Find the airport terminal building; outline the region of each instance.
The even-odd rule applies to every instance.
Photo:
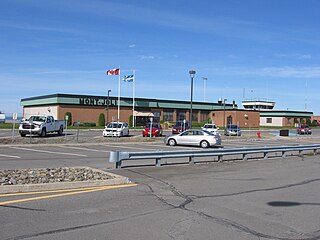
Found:
[[[70,111],[74,122],[78,121],[83,122],[94,122],[98,124],[98,118],[101,113],[105,115],[106,122],[117,121],[118,111],[118,97],[99,96],[83,95],[57,94],[27,98],[20,100],[23,107],[23,117],[27,119],[30,115],[41,114],[51,115],[58,119],[64,119],[65,114]],[[190,101],[167,100],[140,98],[135,98],[134,114],[136,118],[136,126],[144,126],[151,116],[155,121],[173,122],[186,119],[189,120],[190,114]],[[236,103],[224,105],[222,102],[213,103],[207,102],[193,102],[192,107],[192,120],[199,123],[206,122],[210,119],[215,118],[215,111],[223,111],[237,109]],[[120,112],[119,121],[128,122],[131,115],[133,117],[133,98],[121,97],[120,102]]]
[[[66,113],[71,113],[72,118],[72,122],[92,122],[98,124],[99,115],[104,114],[106,122],[117,121],[118,115],[118,97],[110,96],[74,95],[69,94],[53,94],[21,99],[21,105],[23,108],[23,118],[27,118],[32,115],[40,114],[47,115],[51,115],[56,119],[61,120],[65,118]],[[257,128],[261,126],[293,126],[296,119],[303,121],[312,117],[313,112],[297,111],[282,111],[254,109],[250,108],[238,109],[236,102],[224,104],[221,100],[216,102],[192,102],[192,119],[193,123],[200,123],[213,122],[220,127],[226,126],[226,124],[236,124],[241,127],[250,128]],[[120,104],[119,121],[129,122],[133,115],[135,116],[135,126],[144,126],[152,116],[153,121],[162,122],[175,122],[181,120],[190,120],[190,109],[191,105],[190,101],[168,100],[141,98],[135,98],[121,97]],[[134,112],[133,109],[133,101],[134,103]]]

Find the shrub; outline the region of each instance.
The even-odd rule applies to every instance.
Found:
[[[102,113],[99,114],[98,122],[99,126],[105,126],[105,115]]]
[[[129,119],[129,126],[133,127],[133,115],[130,115],[128,121]]]
[[[307,117],[306,122],[309,126],[311,124],[311,120],[312,119],[308,118]]]
[[[94,122],[83,122],[83,126],[86,127],[95,127],[96,125],[96,123]]]

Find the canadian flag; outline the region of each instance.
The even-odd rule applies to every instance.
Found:
[[[108,75],[119,75],[120,73],[120,68],[116,68],[116,69],[107,70],[106,73]]]

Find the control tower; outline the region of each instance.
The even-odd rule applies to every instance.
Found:
[[[267,110],[273,110],[274,106],[275,106],[275,102],[271,101],[257,99],[254,99],[250,100],[244,100],[243,99],[242,104],[244,108],[244,109],[249,110],[256,110],[260,111]]]

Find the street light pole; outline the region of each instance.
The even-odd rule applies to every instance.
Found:
[[[226,99],[223,100],[224,108],[224,113],[223,122],[224,128],[225,130],[226,126],[225,121],[226,123],[225,116],[225,102],[228,100]]]
[[[209,79],[205,77],[202,77],[202,78],[204,81],[204,103],[206,100],[206,81]]]
[[[109,88],[107,96],[107,124],[109,122],[108,119],[109,113],[109,109],[110,95],[111,90]]]
[[[192,111],[193,95],[193,80],[196,73],[196,71],[194,70],[190,70],[189,72],[191,80],[191,92],[190,107],[190,119],[189,117],[190,124],[191,129],[192,127]]]

